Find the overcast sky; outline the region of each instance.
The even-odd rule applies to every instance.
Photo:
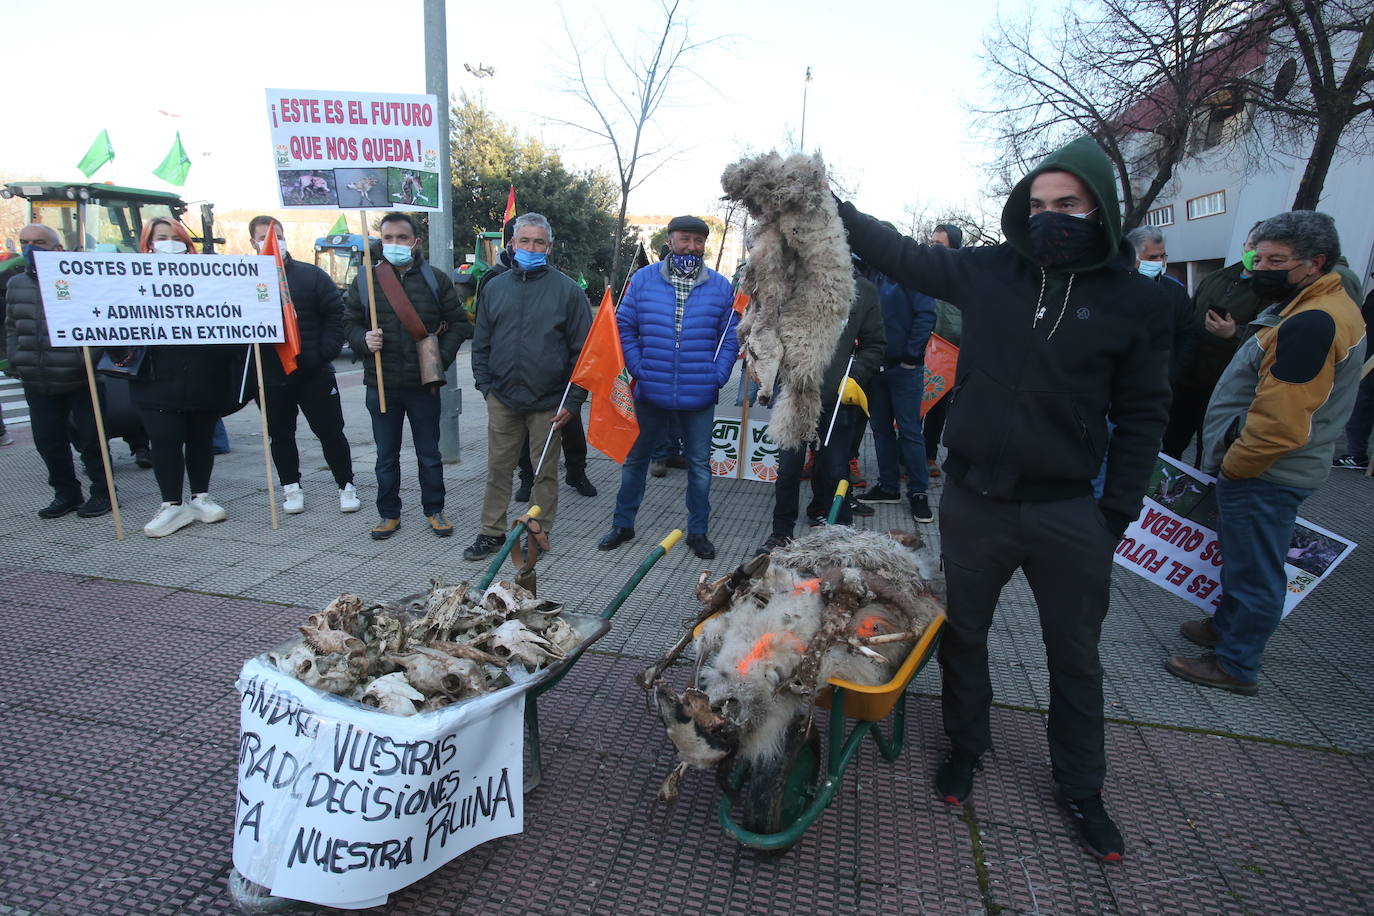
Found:
[[[118,158],[94,177],[136,187],[169,188],[152,174],[179,130],[193,163],[184,196],[214,201],[220,209],[267,209],[277,204],[264,96],[265,87],[415,93],[424,92],[422,4],[417,0],[381,4],[339,0],[327,4],[297,0],[245,0],[212,9],[192,4],[66,0],[55,4],[15,4],[6,12],[6,65],[15,93],[0,144],[0,171],[21,177],[81,179],[76,165],[99,130],[108,129]],[[633,213],[703,212],[719,194],[719,172],[744,151],[783,150],[800,133],[804,72],[814,68],[807,102],[806,147],[820,150],[866,210],[897,220],[905,203],[972,203],[985,183],[977,164],[989,155],[974,139],[961,103],[975,98],[981,77],[980,40],[996,12],[997,0],[974,0],[938,5],[899,0],[876,2],[682,0],[696,38],[730,35],[728,45],[700,53],[694,65],[716,88],[698,87],[658,118],[666,136],[683,152],[631,196]],[[450,90],[481,91],[492,111],[521,130],[559,146],[570,165],[609,165],[609,151],[548,120],[589,118],[590,112],[558,90],[559,55],[567,56],[560,6],[594,59],[604,23],[627,37],[633,24],[652,29],[661,21],[656,0],[610,0],[603,2],[527,0],[520,3],[453,3],[447,6]],[[493,66],[496,75],[480,81],[464,71],[464,64]],[[1021,0],[1002,0],[1003,11],[1019,7]]]

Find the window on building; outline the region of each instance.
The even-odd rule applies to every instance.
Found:
[[[1147,211],[1145,218],[1145,223],[1150,226],[1157,227],[1169,226],[1174,224],[1174,210],[1173,205],[1166,205]]]
[[[1219,214],[1226,213],[1226,202],[1225,191],[1223,190],[1187,200],[1187,216],[1189,220],[1199,219]]]

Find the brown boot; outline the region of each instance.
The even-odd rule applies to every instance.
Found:
[[[1206,649],[1213,649],[1219,644],[1219,636],[1211,617],[1198,620],[1186,621],[1180,625],[1179,631],[1182,636],[1194,644]]]
[[[1204,686],[1222,689],[1248,696],[1258,695],[1258,683],[1245,682],[1233,677],[1220,666],[1214,654],[1206,653],[1198,658],[1175,656],[1168,659],[1164,667],[1172,674],[1186,681]]]

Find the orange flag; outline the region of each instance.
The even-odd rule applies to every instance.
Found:
[[[516,211],[515,194],[513,185],[510,185],[508,195],[505,211],[502,222],[503,226],[516,216]]]
[[[277,264],[284,329],[285,342],[273,344],[285,374],[289,375],[297,369],[297,358],[301,351],[301,343],[297,317],[291,297],[285,274],[283,259],[276,234],[276,230],[279,224],[273,223],[264,241],[260,254],[274,257]]]
[[[937,334],[932,333],[927,346],[925,357],[924,388],[920,413],[922,417],[952,388],[955,378],[959,348]]]
[[[620,464],[624,463],[639,434],[630,377],[625,365],[609,287],[605,292],[571,377],[571,382],[587,390],[592,398],[586,434],[590,444]]]
[[[732,305],[733,310],[742,317],[751,300],[750,296],[742,292],[737,292]]]

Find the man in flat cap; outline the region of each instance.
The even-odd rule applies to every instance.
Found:
[[[704,265],[703,257],[709,226],[694,216],[677,216],[668,224],[668,258],[634,273],[616,315],[626,366],[636,381],[635,405],[640,435],[624,463],[611,530],[597,546],[609,551],[634,538],[634,521],[644,494],[646,473],[651,457],[674,419],[681,431],[687,468],[688,547],[701,559],[715,558],[715,548],[708,537],[711,439],[718,391],[728,379],[738,352],[730,281]]]

